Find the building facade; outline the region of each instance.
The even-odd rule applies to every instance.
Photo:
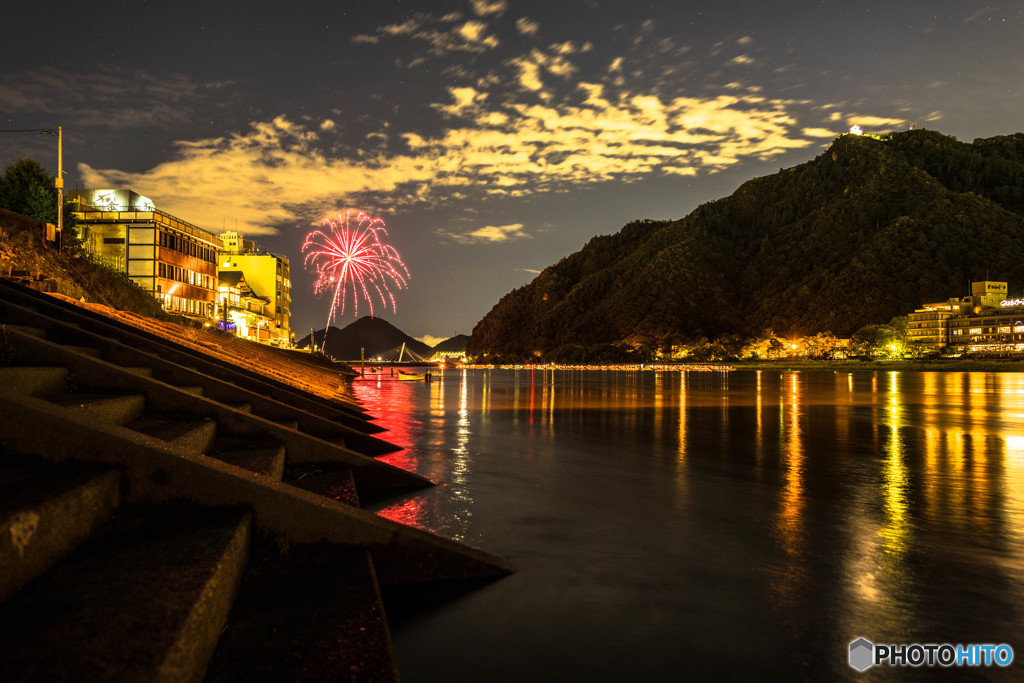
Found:
[[[271,341],[271,330],[273,326],[273,319],[267,312],[269,301],[253,292],[246,281],[242,271],[222,271],[219,277],[218,295],[216,313],[218,328],[244,338],[267,343]]]
[[[293,341],[290,326],[290,314],[291,290],[289,258],[259,248],[250,240],[246,240],[237,231],[222,233],[219,238],[223,248],[219,258],[219,271],[222,276],[234,271],[243,272],[245,282],[254,294],[267,302],[264,316],[269,319],[267,337],[259,337],[275,345],[291,346]]]
[[[94,258],[125,274],[140,287],[162,301],[166,311],[205,320],[214,316],[217,286],[217,257],[223,243],[216,235],[157,209],[148,198],[128,189],[111,190],[73,190],[68,195],[77,206],[75,213],[84,247]]]
[[[971,296],[932,304],[925,304],[909,316],[908,341],[928,350],[940,350],[946,347],[963,352],[1024,352],[1024,299],[1007,299],[1007,283],[998,281],[981,281],[972,283]]]

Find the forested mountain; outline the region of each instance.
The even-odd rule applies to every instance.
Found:
[[[680,221],[634,221],[614,235],[594,237],[580,250],[541,272],[532,282],[504,296],[474,329],[467,350],[472,355],[534,355],[569,345],[584,347],[641,339],[662,342],[677,337],[729,334],[753,335],[767,329],[803,335],[826,331],[845,336],[861,327],[913,311],[922,303],[966,294],[970,280],[1007,280],[1013,293],[1024,287],[1024,133],[981,140],[968,144],[933,131],[914,130],[881,137],[842,135],[825,153],[810,162],[744,183],[732,196],[702,205]]]
[[[326,353],[337,359],[352,361],[362,358],[371,359],[406,345],[406,353],[412,351],[422,357],[431,355],[431,347],[411,337],[385,320],[365,315],[341,329],[332,326],[324,330],[315,330],[315,338],[317,345],[326,349]],[[297,348],[308,348],[310,341],[308,334],[296,343]],[[409,360],[410,356],[405,355],[405,360]]]

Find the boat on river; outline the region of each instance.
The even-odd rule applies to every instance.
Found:
[[[404,381],[426,381],[427,376],[423,374],[408,372],[398,369],[397,372],[397,379]]]

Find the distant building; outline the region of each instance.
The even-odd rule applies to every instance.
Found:
[[[1007,283],[998,281],[980,281],[972,283],[971,297],[951,298],[945,302],[926,304],[909,315],[908,341],[927,349],[939,350],[947,346],[970,352],[989,352],[1024,351],[1024,299],[1007,299]]]
[[[123,273],[140,287],[162,301],[165,310],[195,318],[208,319],[213,317],[217,283],[217,254],[222,245],[221,240],[211,233],[156,208],[150,199],[128,189],[87,190],[71,190],[68,197],[78,205],[75,213],[84,247],[94,258]]]
[[[291,346],[292,342],[290,326],[290,268],[288,258],[260,249],[253,241],[244,239],[237,231],[223,233],[219,236],[223,249],[219,257],[219,272],[222,276],[231,272],[242,272],[247,285],[256,296],[266,301],[266,307],[263,315],[268,321],[267,338],[259,337],[275,345]]]
[[[253,292],[246,281],[242,271],[222,271],[219,275],[219,281],[216,314],[218,328],[245,338],[268,343],[272,340],[270,332],[274,320],[267,312],[269,301]]]
[[[943,302],[923,304],[921,308],[908,315],[909,320],[907,334],[908,342],[930,350],[938,350],[950,344],[949,321],[953,317],[969,313],[973,308],[971,297],[953,298]]]

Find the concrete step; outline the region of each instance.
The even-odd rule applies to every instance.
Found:
[[[46,332],[44,329],[37,327],[5,323],[4,323],[2,327],[7,330],[15,330],[28,335],[40,338],[46,338]]]
[[[65,349],[96,358],[102,358],[102,353],[100,349],[94,347],[67,345],[63,345]]]
[[[177,386],[176,388],[182,391],[192,395],[201,397],[205,394],[202,386]]]
[[[75,463],[54,464],[5,452],[0,457],[0,603],[62,559],[100,527],[120,503],[121,473],[113,468]]]
[[[298,429],[298,420],[293,418],[284,418],[286,419],[270,420],[281,426],[290,429]]]
[[[153,374],[152,368],[148,367],[140,366],[138,367],[123,367],[122,369],[125,371],[141,377],[151,378]]]
[[[286,450],[284,444],[235,438],[217,438],[206,455],[281,482],[285,465]]]
[[[232,613],[230,626],[222,637],[207,674],[206,683],[233,683],[237,681],[399,681],[389,632],[370,558],[364,549],[317,546],[294,546],[284,555],[255,542],[251,559]]]
[[[0,667],[7,680],[112,680],[135,681],[201,680],[227,620],[246,561],[251,529],[251,514],[237,509],[194,510],[168,506],[154,511],[130,509],[118,514],[104,533],[0,607]]]
[[[68,372],[66,367],[34,367],[2,366],[0,370],[0,384],[18,392],[36,396],[44,396],[50,394],[55,394],[66,391]]]
[[[162,414],[148,414],[124,425],[129,429],[161,440],[178,447],[204,454],[212,445],[216,435],[217,425],[213,419],[197,420],[196,416],[188,415]]]
[[[378,516],[370,512],[263,477],[186,449],[176,448],[123,427],[84,419],[72,410],[0,387],[0,429],[12,449],[60,461],[69,459],[88,460],[124,468],[126,477],[125,498],[130,502],[162,502],[186,499],[202,505],[250,505],[259,528],[295,544],[323,542],[369,548],[381,583],[413,582],[501,576],[512,571],[507,561],[490,554]],[[291,460],[291,445],[285,442]],[[326,462],[309,463],[322,467]]]
[[[60,406],[72,408],[77,412],[90,420],[121,425],[127,424],[141,416],[145,407],[145,397],[140,394],[119,395],[115,394],[101,393],[72,392],[44,397],[50,402]]]
[[[359,499],[351,470],[347,468],[325,464],[321,465],[297,465],[288,467],[283,478],[284,482],[309,492],[335,500],[344,504],[359,507]]]

